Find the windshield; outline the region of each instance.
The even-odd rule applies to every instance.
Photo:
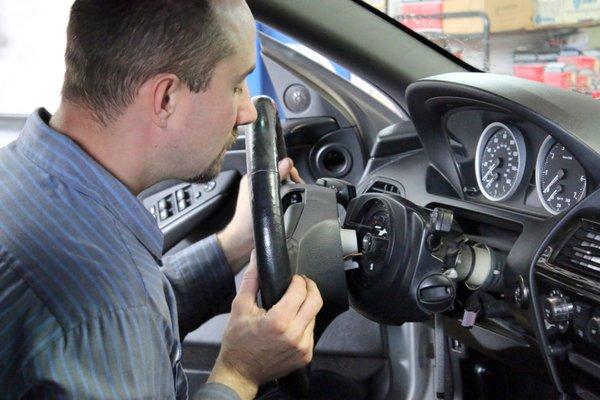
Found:
[[[382,0],[363,0],[475,67],[487,72],[512,75],[587,94],[595,98],[600,98],[600,0],[440,0],[418,1]]]

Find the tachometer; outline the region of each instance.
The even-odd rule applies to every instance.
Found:
[[[526,160],[526,146],[521,132],[515,127],[510,127],[498,121],[487,126],[482,133],[478,143],[476,154],[476,175],[478,185],[483,195],[488,199],[494,201],[500,201],[508,198],[513,195],[522,179],[524,173]]]
[[[585,172],[582,166],[564,146],[551,137],[548,137],[543,143],[538,154],[536,165],[536,188],[544,208],[553,214],[557,214],[566,210],[578,202],[585,196],[587,187],[587,181]]]

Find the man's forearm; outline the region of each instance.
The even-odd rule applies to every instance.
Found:
[[[258,385],[237,372],[234,368],[228,367],[218,358],[209,378],[208,379],[207,383],[220,383],[234,390],[242,400],[251,400],[256,396],[258,389]]]
[[[216,235],[222,250],[231,268],[234,276],[248,263],[252,249],[254,245],[253,241],[241,241],[231,225],[228,225],[227,227]]]
[[[176,298],[180,332],[182,337],[191,330],[196,329],[199,325],[213,316],[228,311],[232,300],[235,295],[235,284],[232,272],[233,268],[229,264],[216,236],[212,235],[175,254],[163,258],[164,266],[162,270],[172,287]]]

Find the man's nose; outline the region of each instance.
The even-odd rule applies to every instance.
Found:
[[[257,117],[257,112],[255,107],[251,99],[247,86],[244,86],[244,100],[240,106],[238,110],[237,125],[243,125],[251,123],[255,121]]]

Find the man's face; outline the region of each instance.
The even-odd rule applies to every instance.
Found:
[[[170,148],[170,162],[177,163],[168,168],[175,171],[176,177],[187,181],[200,182],[212,179],[219,173],[222,160],[226,152],[235,141],[237,134],[237,126],[253,122],[256,118],[256,111],[251,101],[245,77],[255,68],[255,31],[254,22],[248,8],[237,11],[243,15],[236,15],[234,26],[224,28],[230,33],[230,39],[235,48],[234,53],[217,64],[207,89],[198,93],[189,92],[184,101],[179,104],[177,129],[174,133]],[[222,16],[223,19],[231,16]]]

